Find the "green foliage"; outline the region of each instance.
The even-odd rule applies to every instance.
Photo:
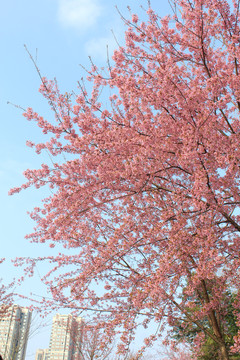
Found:
[[[225,308],[226,310],[224,314],[217,314],[221,317],[222,331],[224,335],[226,345],[229,352],[231,347],[234,343],[233,337],[236,336],[239,329],[236,323],[236,310],[233,305],[236,295],[231,293],[228,291],[222,301],[228,305]],[[173,329],[172,337],[179,342],[185,341],[192,346],[197,336],[197,335],[202,333],[202,330],[195,324],[188,321],[186,317],[183,317],[177,324]],[[218,344],[209,336],[205,333],[205,338],[201,345],[200,353],[197,358],[199,360],[219,360],[219,351]],[[207,317],[199,322],[204,328],[212,332],[211,328],[209,325],[209,321]],[[240,360],[240,353],[229,355],[230,360]],[[196,312],[200,307],[200,303],[198,300],[195,307],[191,309],[192,313]]]

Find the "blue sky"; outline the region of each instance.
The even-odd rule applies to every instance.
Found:
[[[124,34],[124,27],[114,5],[117,5],[120,11],[127,16],[127,5],[139,14],[144,14],[139,5],[147,6],[147,1],[129,0],[123,0],[118,3],[114,0],[10,0],[6,1],[0,0],[0,35],[1,47],[0,86],[0,118],[1,122],[0,143],[0,181],[1,257],[6,257],[7,261],[1,268],[1,277],[6,281],[17,275],[16,270],[11,264],[10,259],[19,256],[36,256],[50,253],[50,249],[39,245],[29,243],[23,237],[32,231],[33,223],[26,213],[39,203],[44,195],[42,191],[28,190],[14,196],[8,197],[8,190],[23,183],[24,179],[22,173],[25,169],[37,167],[44,159],[38,158],[32,150],[25,145],[27,139],[35,141],[41,138],[40,132],[34,124],[27,121],[22,115],[22,110],[6,102],[26,108],[30,106],[43,115],[50,116],[48,106],[38,91],[40,80],[36,71],[24,47],[24,43],[35,59],[43,75],[50,79],[56,77],[63,92],[67,91],[76,90],[78,80],[85,75],[83,69],[78,65],[89,66],[89,54],[97,65],[105,66],[107,54],[106,45],[111,53],[117,46],[111,31],[112,29],[119,42],[123,44]],[[33,360],[36,348],[48,347],[50,325],[30,339],[27,360]],[[31,291],[41,295],[45,291],[38,276],[32,280],[27,281],[22,288],[22,292],[27,295]],[[169,12],[168,0],[152,0],[152,6],[162,16]]]

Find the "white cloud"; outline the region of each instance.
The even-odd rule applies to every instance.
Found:
[[[94,38],[88,41],[85,46],[85,52],[94,59],[95,58],[99,58],[99,57],[104,60],[108,59],[107,58],[107,52],[110,58],[113,54],[113,52],[118,46],[112,34],[108,37]]]
[[[75,28],[79,30],[85,30],[94,25],[99,17],[102,13],[102,9],[97,0],[59,0],[58,17],[60,22],[65,26],[71,27]]]
[[[124,44],[124,31],[126,30],[121,20],[115,15],[108,24],[105,24],[105,28],[108,29],[108,34],[105,36],[96,37],[91,39],[86,42],[85,46],[85,50],[86,54],[91,56],[93,59],[99,58],[102,60],[107,60],[107,47],[108,49],[108,53],[110,60],[112,56],[114,51],[117,47],[118,49],[119,45]],[[113,32],[109,30],[112,28]]]

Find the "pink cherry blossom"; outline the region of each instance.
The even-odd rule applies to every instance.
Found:
[[[126,349],[134,337],[137,325],[147,326],[151,320],[171,326],[184,315],[188,322],[193,323],[217,344],[223,360],[229,359],[229,352],[225,340],[228,334],[224,333],[224,293],[231,288],[236,294],[235,307],[239,310],[240,222],[239,207],[240,162],[240,90],[239,1],[215,0],[174,0],[172,14],[162,19],[151,9],[147,10],[148,21],[142,23],[135,14],[131,20],[123,19],[127,25],[125,46],[116,50],[108,70],[108,78],[94,66],[89,72],[88,80],[92,83],[92,92],[88,93],[83,84],[79,84],[79,93],[76,97],[60,93],[57,83],[44,78],[40,91],[48,101],[55,116],[55,120],[47,120],[30,109],[23,115],[29,120],[34,120],[48,138],[45,143],[35,144],[29,141],[28,145],[35,148],[37,154],[46,149],[51,154],[53,162],[25,172],[27,182],[21,188],[49,186],[53,193],[43,203],[43,207],[34,209],[30,215],[36,222],[35,231],[27,237],[35,242],[64,245],[66,251],[56,257],[46,256],[54,268],[44,277],[52,290],[53,304],[92,312],[106,330],[106,336],[122,331],[120,349]],[[111,92],[108,105],[101,95],[102,86]],[[233,351],[240,352],[240,340],[236,335]],[[29,269],[37,263],[41,259],[28,259]],[[19,192],[18,187],[11,192]]]

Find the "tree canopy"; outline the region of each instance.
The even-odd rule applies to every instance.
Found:
[[[239,69],[240,53],[239,0],[176,0],[172,3],[172,14],[161,19],[150,6],[147,11],[148,21],[141,21],[135,13],[130,20],[122,18],[126,25],[125,44],[116,50],[107,67],[107,75],[94,65],[89,71],[88,81],[93,85],[91,91],[84,83],[79,83],[79,94],[61,94],[56,82],[43,78],[40,90],[54,112],[54,119],[47,120],[29,108],[24,115],[28,120],[34,120],[46,136],[46,143],[27,143],[39,153],[47,149],[52,159],[39,169],[24,171],[27,181],[22,187],[13,189],[12,193],[31,186],[49,186],[52,193],[44,202],[42,208],[36,207],[30,215],[37,223],[35,231],[28,236],[33,242],[48,243],[50,247],[61,242],[67,250],[55,257],[46,257],[54,266],[47,279],[54,300],[73,309],[95,310],[101,327],[105,327],[105,336],[112,336],[119,328],[122,332],[119,350],[124,352],[133,338],[138,324],[148,325],[151,320],[163,325],[173,326],[182,316],[216,344],[219,359],[228,360],[230,355],[220,314],[227,310],[224,295],[229,288],[235,293],[234,308],[239,309],[239,243],[240,221],[239,211],[240,153],[240,82]],[[240,338],[236,334],[231,351],[240,351]],[[108,104],[101,97],[102,88],[110,92]],[[35,266],[37,259],[28,259],[29,271]],[[155,334],[146,340],[146,345],[156,338]]]

